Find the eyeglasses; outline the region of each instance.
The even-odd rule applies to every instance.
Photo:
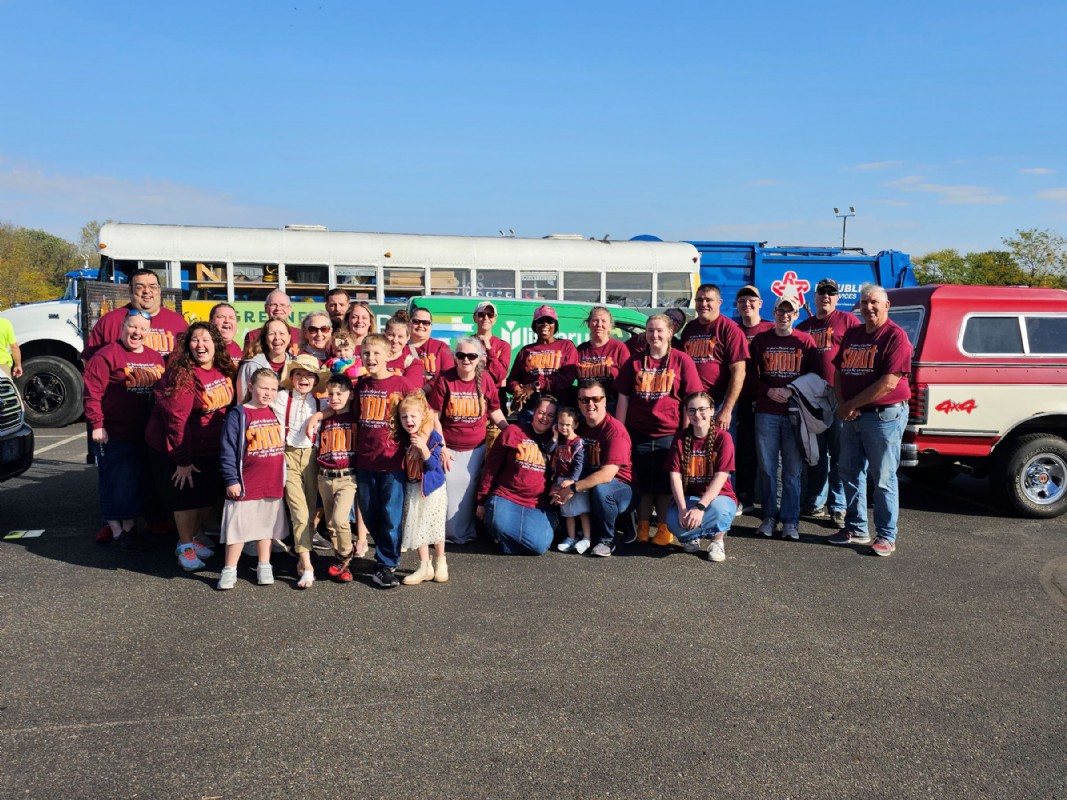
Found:
[[[160,284],[132,284],[132,291],[137,292],[156,292],[160,290]]]
[[[712,410],[710,406],[702,406],[704,407],[688,408],[686,409],[687,413],[691,415],[704,414],[708,413]]]
[[[147,320],[151,320],[151,316],[149,312],[143,310],[135,309],[129,309],[126,316],[127,318],[131,317],[138,316],[142,317]]]
[[[410,323],[414,326],[428,326],[432,325],[432,319],[412,319]]]
[[[322,334],[332,332],[333,329],[332,326],[324,326],[320,327],[312,326],[308,326],[305,330],[309,333],[315,333]]]
[[[463,361],[476,361],[479,357],[479,353],[463,352],[455,352],[455,359]]]
[[[798,312],[795,309],[777,308],[774,311],[775,314],[780,315],[785,315],[790,316],[794,315]]]
[[[605,396],[596,396],[594,397],[579,397],[578,400],[579,403],[585,405],[590,405],[597,404],[605,400]]]

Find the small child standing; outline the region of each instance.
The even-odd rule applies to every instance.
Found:
[[[258,556],[257,581],[260,585],[271,585],[274,581],[270,558],[272,540],[281,540],[288,533],[283,504],[284,482],[284,439],[281,425],[270,406],[278,390],[278,377],[271,368],[255,370],[250,379],[248,402],[233,409],[224,419],[220,456],[220,471],[227,487],[222,519],[221,542],[226,545],[225,564],[217,585],[218,590],[232,589],[236,586],[237,564],[245,543],[255,541]]]
[[[359,356],[355,350],[355,346],[348,334],[342,331],[334,336],[332,343],[334,357],[327,360],[325,364],[332,374],[343,374],[347,376],[354,382],[362,375],[366,374]]]
[[[557,442],[553,457],[553,469],[556,487],[564,488],[572,485],[581,479],[585,463],[583,439],[575,433],[580,418],[575,408],[559,407],[556,417],[556,430]],[[587,492],[577,492],[563,504],[560,512],[566,523],[566,538],[557,546],[558,552],[575,552],[583,555],[591,546],[591,524],[589,496]],[[576,517],[580,518],[583,531],[582,539],[578,539],[575,521]]]
[[[407,478],[404,502],[401,550],[418,548],[419,568],[402,580],[403,585],[414,585],[431,580],[441,583],[449,580],[445,555],[445,526],[447,514],[447,503],[444,474],[441,457],[444,442],[441,434],[433,429],[433,418],[424,393],[420,389],[403,397],[396,408],[395,421],[401,446],[406,445],[404,461]],[[431,543],[434,547],[434,558],[431,564],[429,549]]]
[[[333,374],[327,381],[326,388],[329,416],[320,411],[309,420],[308,432],[318,427],[318,488],[336,561],[329,568],[329,575],[339,582],[346,583],[354,580],[349,565],[354,553],[350,523],[350,513],[356,498],[355,462],[354,457],[356,433],[356,421],[352,411],[353,386],[351,380],[344,374]],[[320,428],[316,423],[323,417]]]

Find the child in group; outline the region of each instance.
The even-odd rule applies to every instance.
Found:
[[[581,479],[585,463],[583,439],[575,433],[580,420],[577,409],[564,406],[559,408],[556,415],[556,444],[552,464],[556,487],[566,488]],[[557,547],[559,552],[575,552],[582,555],[590,548],[592,527],[588,492],[576,492],[559,510],[566,523],[566,537]],[[581,540],[577,536],[575,518],[580,519],[583,534]]]
[[[283,506],[285,449],[282,428],[271,406],[278,390],[278,377],[271,368],[255,370],[250,379],[248,402],[235,408],[225,416],[221,440],[220,471],[227,487],[222,519],[221,541],[226,547],[224,567],[217,585],[218,590],[231,590],[236,586],[237,564],[245,543],[255,541],[258,556],[257,581],[261,586],[274,583],[270,557],[272,540],[281,540],[288,532]]]
[[[334,356],[326,361],[325,366],[330,369],[332,374],[345,374],[354,382],[365,373],[363,369],[361,359],[355,350],[355,346],[350,336],[347,332],[342,331],[335,335],[332,341]]]
[[[445,553],[445,526],[447,514],[447,504],[444,473],[441,458],[444,443],[442,435],[434,429],[434,420],[423,391],[417,390],[403,397],[397,406],[394,420],[401,446],[405,446],[404,462],[407,479],[403,511],[403,532],[401,550],[418,549],[419,567],[403,579],[403,585],[415,585],[426,581],[447,582],[448,574]],[[433,544],[435,558],[431,564],[429,548]]]
[[[733,522],[737,506],[737,499],[730,482],[730,474],[734,467],[734,446],[730,433],[715,426],[714,402],[708,393],[696,392],[686,396],[685,411],[691,423],[684,431],[676,435],[666,462],[673,501],[666,515],[668,529],[679,541],[686,552],[699,553],[701,538],[709,538],[708,559],[717,562],[725,561],[724,539]]]
[[[346,583],[354,580],[349,566],[354,553],[349,516],[356,497],[355,462],[356,420],[352,405],[353,386],[349,376],[334,373],[327,381],[326,389],[328,409],[313,415],[308,424],[308,433],[317,430],[319,447],[316,461],[318,466],[318,490],[323,502],[323,509],[336,561],[329,568],[329,575],[339,582]]]

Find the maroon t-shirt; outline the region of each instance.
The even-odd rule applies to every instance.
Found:
[[[422,360],[424,384],[428,386],[434,383],[438,376],[454,366],[455,361],[449,347],[442,341],[431,338],[415,347]]]
[[[349,410],[323,420],[318,437],[317,463],[321,469],[334,470],[347,470],[355,468],[354,446],[356,441],[356,423],[354,414]]]
[[[752,344],[752,358],[758,377],[755,409],[757,413],[788,415],[788,402],[778,403],[768,398],[767,391],[772,388],[785,388],[802,374],[813,373],[822,375],[822,361],[814,342],[808,334],[794,330],[787,336],[778,336],[774,329],[755,335]]]
[[[875,401],[874,405],[889,405],[909,399],[911,395],[909,383],[906,377],[911,372],[912,347],[905,332],[895,323],[889,320],[872,333],[867,332],[864,324],[849,328],[844,335],[835,365],[842,398],[847,401],[856,396],[887,374],[902,373],[902,377],[892,391]],[[870,410],[866,407],[860,410]]]
[[[494,385],[499,386],[501,382],[505,380],[511,363],[511,345],[496,336],[491,336],[489,345],[486,349],[486,363],[485,370],[493,379]]]
[[[140,354],[131,352],[120,342],[103,345],[89,360],[84,369],[84,408],[86,418],[93,430],[106,429],[110,440],[122,442],[144,441],[145,430],[151,411],[153,400],[152,388],[164,373],[165,363],[159,353],[145,346]]]
[[[424,376],[422,362],[419,358],[413,357],[411,363],[404,367],[405,362],[409,356],[413,356],[410,348],[406,346],[399,356],[387,362],[387,368],[391,375],[402,378],[405,388],[403,392],[407,393],[424,387]]]
[[[284,442],[281,425],[271,407],[255,408],[245,406],[244,411],[247,422],[241,471],[242,501],[281,498],[284,492],[285,469]]]
[[[721,314],[716,320],[706,325],[695,319],[688,322],[680,336],[686,353],[694,360],[705,389],[712,397],[717,405],[724,400],[730,379],[730,365],[745,360],[748,356],[747,343],[739,325]]]
[[[586,341],[577,346],[578,358],[578,380],[585,378],[601,378],[608,389],[613,385],[621,368],[630,358],[630,353],[625,343],[617,339],[609,339],[605,344],[596,348],[591,341]]]
[[[745,379],[741,393],[739,398],[751,401],[756,399],[756,385],[758,380],[755,365],[751,357],[751,346],[753,338],[758,334],[775,327],[773,322],[761,319],[753,326],[746,326],[740,322],[739,326],[744,334],[749,348],[749,357],[746,362],[746,370]]]
[[[490,495],[496,495],[527,508],[544,508],[547,503],[547,472],[548,460],[545,453],[551,443],[552,431],[538,435],[529,424],[512,424],[502,432],[491,449],[485,461],[477,495],[477,502],[482,505]]]
[[[238,366],[243,359],[243,351],[240,345],[238,345],[235,341],[231,341],[226,345],[227,351],[233,361],[234,365]]]
[[[470,451],[485,442],[488,415],[495,410],[500,410],[499,396],[491,377],[483,371],[481,392],[479,392],[474,380],[467,381],[461,380],[456,369],[452,367],[442,373],[433,386],[428,399],[429,405],[439,413],[442,431],[448,448],[458,451]]]
[[[231,379],[213,367],[208,369],[196,367],[193,371],[193,380],[190,385],[171,394],[166,393],[174,374],[166,373],[153,389],[155,402],[145,435],[146,443],[154,449],[167,455],[179,466],[191,465],[193,456],[209,456],[219,454],[224,415],[233,402],[235,390]]]
[[[813,339],[820,353],[823,363],[823,376],[829,383],[834,384],[835,372],[834,361],[839,350],[845,332],[850,328],[861,324],[858,318],[853,314],[834,309],[826,318],[821,320],[814,316],[810,317],[797,325],[796,329],[808,333]]]
[[[550,343],[533,343],[525,346],[519,351],[507,380],[509,390],[515,384],[534,383],[539,391],[552,393],[558,398],[565,396],[565,392],[573,385],[577,375],[578,354],[575,345],[569,339],[556,339]]]
[[[178,336],[187,330],[188,325],[182,315],[165,307],[161,307],[157,314],[151,318],[149,331],[143,339],[144,346],[158,352],[165,360],[175,348]],[[127,313],[132,307],[131,302],[126,305],[107,313],[99,319],[93,328],[81,356],[86,361],[104,345],[119,341]]]
[[[646,353],[631,357],[621,369],[615,387],[618,394],[629,398],[625,425],[631,431],[653,437],[669,436],[679,429],[682,419],[682,405],[686,396],[704,389],[694,361],[683,352],[671,348],[665,357],[657,359]]]
[[[380,379],[368,375],[359,379],[355,386],[352,402],[352,411],[357,423],[356,456],[358,468],[378,472],[397,472],[403,470],[403,451],[390,429],[390,419],[399,400],[413,389],[404,377],[393,375]],[[414,363],[418,365],[421,386],[421,363],[416,359]]]
[[[303,332],[301,328],[289,325],[289,329],[291,338],[291,342],[289,348],[289,354],[295,356],[299,353],[304,342]],[[247,332],[244,340],[244,349],[248,349],[248,347],[259,339],[262,333],[262,326],[252,329]]]
[[[717,429],[710,432],[708,436],[701,438],[694,437],[691,443],[688,463],[683,471],[685,448],[685,434],[681,433],[675,438],[668,456],[666,467],[668,471],[678,473],[683,476],[685,497],[701,497],[707,489],[715,474],[721,472],[733,472],[735,465],[733,440],[727,431]],[[737,498],[728,478],[718,495],[728,497],[736,502]]]
[[[587,477],[606,465],[617,465],[619,469],[615,477],[627,484],[632,484],[632,444],[630,436],[624,425],[613,416],[606,416],[602,422],[595,427],[590,426],[584,418],[580,422],[576,432],[582,439],[585,447],[583,477]]]

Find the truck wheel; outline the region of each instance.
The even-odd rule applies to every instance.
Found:
[[[82,377],[76,367],[63,359],[53,356],[42,356],[27,360],[24,364],[24,374],[18,383],[25,401],[27,422],[33,427],[62,427],[75,421],[82,415]]]
[[[1023,515],[1036,518],[1052,518],[1067,512],[1067,441],[1057,436],[1038,433],[1023,436],[1011,444],[1002,457],[1003,470],[994,470],[990,480],[999,484],[998,488],[1004,491],[1010,504]]]

